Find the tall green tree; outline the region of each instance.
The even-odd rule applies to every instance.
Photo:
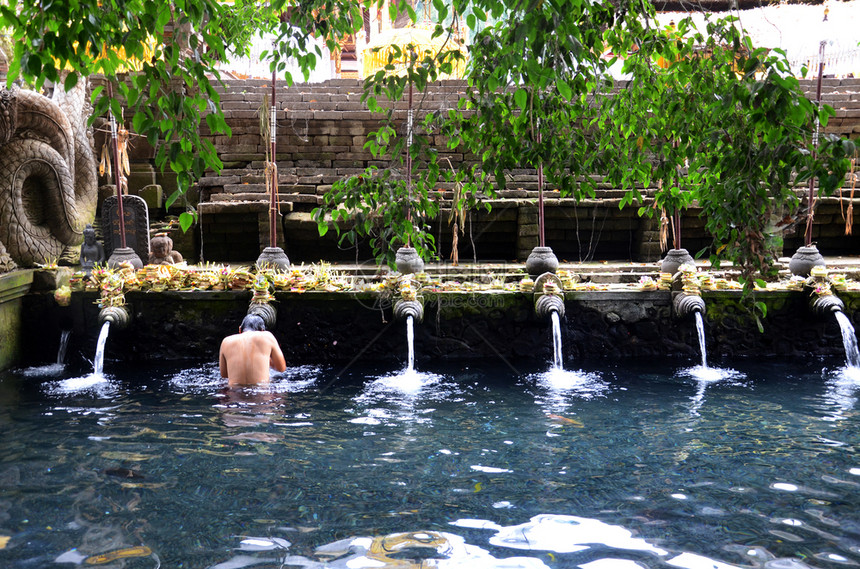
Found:
[[[482,173],[492,173],[496,186],[506,188],[506,175],[511,169],[543,167],[548,182],[560,189],[563,195],[594,195],[594,184],[589,176],[596,135],[589,127],[595,119],[601,96],[612,90],[612,80],[608,72],[608,60],[603,56],[607,46],[603,33],[636,16],[636,12],[615,2],[603,1],[553,0],[545,2],[497,2],[478,0],[472,6],[475,21],[492,17],[497,23],[478,32],[470,50],[469,99],[462,104],[469,112],[456,117],[460,122],[452,130],[460,136],[454,142],[461,143],[481,158]],[[484,191],[491,194],[490,178],[484,174],[480,179]]]
[[[737,25],[735,17],[708,20],[704,30],[698,30],[689,17],[679,22],[676,29],[660,30],[652,26],[641,30],[635,52],[625,58],[623,70],[631,78],[607,104],[601,117],[601,166],[611,181],[628,190],[627,203],[643,199],[641,189],[659,183],[653,203],[674,215],[695,201],[701,209],[706,228],[713,237],[711,261],[730,260],[739,267],[749,288],[755,278],[773,276],[775,257],[781,253],[783,232],[803,218],[798,187],[813,177],[820,179],[819,191],[827,196],[843,183],[854,149],[853,143],[832,135],[822,136],[818,148],[813,147],[813,133],[817,123],[825,126],[834,109],[824,104],[820,109],[806,97],[783,52],[756,47]]]
[[[452,73],[456,65],[462,65],[463,57],[455,29],[462,24],[458,15],[451,12],[443,2],[436,0],[432,15],[434,19],[432,38],[440,38],[441,48],[429,49],[414,40],[380,48],[387,54],[385,66],[364,80],[362,100],[380,119],[379,127],[369,134],[365,147],[374,157],[389,162],[386,167],[370,166],[361,174],[348,177],[335,183],[323,198],[323,204],[313,211],[321,235],[325,235],[332,226],[340,234],[340,242],[355,243],[366,236],[378,261],[394,267],[398,247],[413,247],[425,261],[437,251],[430,223],[439,213],[439,203],[433,195],[438,182],[452,177],[447,170],[440,170],[438,149],[433,145],[433,133],[449,118],[425,107],[423,94],[428,84]],[[389,17],[393,22],[401,14],[406,14],[414,25],[419,17],[408,2],[389,3]],[[407,106],[406,121],[401,107],[404,102]]]
[[[819,122],[823,130],[834,111],[828,104],[819,107],[806,97],[797,78],[791,75],[785,53],[755,46],[736,26],[733,17],[708,23],[702,47],[690,60],[689,82],[691,91],[709,121],[701,134],[701,145],[691,163],[691,178],[707,229],[714,238],[714,261],[727,257],[739,266],[748,283],[754,278],[775,275],[774,260],[782,251],[783,232],[788,226],[802,222],[806,214],[801,208],[799,187],[813,178],[818,178],[820,195],[830,195],[843,184],[855,149],[851,141],[829,134],[821,136],[815,147],[814,134]]]

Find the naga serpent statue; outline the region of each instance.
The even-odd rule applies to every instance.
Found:
[[[67,92],[58,84],[51,99],[36,92],[14,88],[0,90],[0,272],[14,269],[16,265],[28,266],[55,261],[70,264],[77,262],[85,226],[93,222],[98,198],[98,184],[96,162],[91,135],[86,126],[87,110],[86,80]]]

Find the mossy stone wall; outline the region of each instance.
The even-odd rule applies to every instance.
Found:
[[[33,278],[33,272],[29,270],[11,272],[0,276],[0,370],[6,369],[16,364],[21,358],[21,330],[24,317],[23,306],[23,296],[29,291]]]
[[[562,321],[563,351],[567,367],[588,360],[610,361],[620,358],[657,358],[698,363],[700,358],[694,317],[675,315],[669,291],[638,292],[586,291],[566,293],[566,314]],[[500,358],[515,367],[518,360],[551,360],[552,341],[550,321],[536,317],[533,294],[512,292],[424,293],[424,321],[415,325],[415,352],[419,365],[430,366],[435,359]],[[372,361],[405,362],[407,353],[405,322],[393,320],[391,303],[369,293],[277,292],[274,305],[279,313],[274,332],[291,365]],[[130,293],[126,296],[133,321],[127,330],[112,330],[106,348],[106,362],[188,360],[216,362],[221,338],[236,332],[250,302],[250,292],[193,292]],[[703,297],[708,308],[704,323],[709,360],[728,362],[740,358],[844,356],[839,326],[833,316],[818,317],[809,307],[809,295],[804,292],[768,292],[756,296],[769,306],[761,330],[736,291],[706,291]],[[23,301],[28,318],[22,324],[22,355],[29,364],[52,362],[62,327],[73,329],[69,353],[80,362],[93,359],[99,329],[96,293],[74,293],[70,307],[59,307],[49,294],[30,294]],[[860,294],[840,292],[852,321],[860,309]]]

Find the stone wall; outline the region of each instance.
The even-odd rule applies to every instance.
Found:
[[[552,356],[551,323],[535,314],[533,294],[511,292],[425,293],[425,317],[415,328],[415,349],[418,366],[431,370],[434,360],[502,359],[515,363],[523,359],[550,361]],[[673,311],[670,291],[639,292],[587,291],[566,293],[566,315],[562,320],[563,353],[568,367],[586,360],[610,360],[620,358],[654,358],[697,362],[700,357],[694,317],[679,318]],[[405,324],[393,318],[390,304],[380,303],[372,293],[278,292],[276,296],[277,323],[273,330],[291,365],[318,363],[339,365],[356,360],[390,362],[392,366],[402,365],[407,354]],[[125,295],[133,318],[127,330],[111,329],[106,348],[106,369],[140,361],[191,360],[216,362],[221,338],[235,332],[250,303],[250,291],[136,292]],[[756,295],[768,308],[762,333],[751,315],[740,303],[741,291],[704,291],[706,307],[705,329],[708,354],[716,365],[736,358],[845,356],[839,327],[834,316],[818,317],[810,310],[806,292],[769,292]],[[48,292],[23,298],[27,318],[20,338],[26,365],[55,362],[60,329],[72,329],[68,363],[88,368],[94,355],[99,331],[97,293],[74,293],[69,307],[59,307]],[[855,326],[860,312],[860,293],[839,293]]]
[[[368,133],[377,128],[379,117],[364,109],[360,80],[337,79],[318,84],[277,85],[279,198],[283,224],[278,241],[294,262],[351,261],[370,258],[368,246],[345,250],[337,246],[334,232],[321,239],[309,214],[332,183],[372,165],[387,166],[386,162],[375,159],[364,147]],[[200,247],[203,261],[253,260],[269,242],[266,198],[263,171],[266,150],[260,134],[259,111],[264,95],[271,93],[271,83],[263,80],[237,80],[224,83],[221,104],[233,135],[210,137],[224,164],[224,171],[203,177],[191,195],[201,215]],[[578,203],[560,198],[548,187],[547,242],[561,257],[572,261],[596,259],[625,259],[652,262],[660,257],[655,220],[638,218],[634,208],[618,209],[621,190],[601,185],[597,191],[597,200]],[[479,260],[523,260],[537,243],[537,174],[531,169],[511,171],[506,190],[493,202],[491,212],[471,212],[471,234],[460,238],[460,257],[466,259],[473,257],[472,242]],[[822,100],[837,111],[824,131],[855,138],[860,136],[860,79],[825,79]],[[845,237],[840,204],[835,200],[824,200],[816,214],[815,238],[821,250],[834,254],[860,253],[860,237]],[[442,110],[454,107],[466,90],[464,81],[445,81],[429,85],[427,91],[415,96],[416,109]],[[683,223],[685,247],[696,252],[710,243],[695,209],[686,212]],[[169,177],[152,174],[151,155],[141,144],[133,153],[141,183],[157,181],[171,190]],[[443,139],[436,138],[441,155],[455,164],[478,163],[475,155],[445,148]],[[440,240],[440,257],[447,258],[451,251],[450,229],[443,220],[434,231]],[[451,201],[451,188],[442,184],[438,194],[444,209]],[[785,249],[790,256],[802,238],[790,236]],[[802,81],[803,88],[814,97],[815,81]],[[396,112],[405,117],[406,102],[395,103]]]
[[[33,279],[33,270],[19,270],[0,276],[0,370],[8,368],[18,363],[21,358],[21,331],[23,320],[23,298],[30,290]]]

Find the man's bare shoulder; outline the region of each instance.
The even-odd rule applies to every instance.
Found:
[[[269,331],[265,330],[263,331],[250,331],[243,333],[252,337],[256,337],[258,338],[263,337],[270,338],[274,338],[274,335]]]
[[[222,339],[221,343],[222,347],[231,345],[241,341],[241,334],[233,334]]]

